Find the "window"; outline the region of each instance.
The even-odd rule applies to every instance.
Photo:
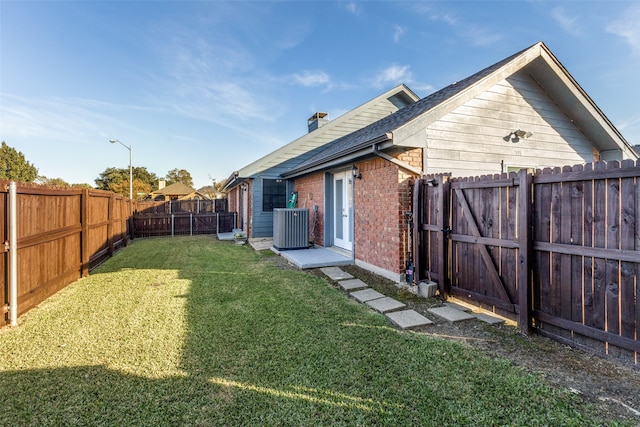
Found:
[[[262,208],[263,212],[272,212],[274,208],[285,208],[287,203],[286,184],[284,180],[268,179],[263,179],[263,199]]]

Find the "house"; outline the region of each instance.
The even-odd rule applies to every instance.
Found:
[[[527,168],[568,165],[603,160],[638,159],[630,145],[552,53],[541,41],[461,81],[452,84],[367,126],[332,141],[282,174],[279,178],[292,182],[293,190],[299,193],[298,207],[316,205],[318,218],[312,237],[316,246],[335,247],[350,254],[354,263],[398,282],[403,280],[405,254],[409,249],[406,212],[411,211],[412,180],[425,174],[450,173],[454,176],[472,176],[494,174]]]
[[[303,162],[314,155],[326,144],[391,114],[406,106],[416,102],[420,98],[404,85],[400,85],[332,120],[328,120],[328,114],[324,112],[316,112],[307,121],[308,133],[263,157],[232,173],[223,184],[223,189],[227,194],[230,212],[234,211],[239,213],[237,226],[252,238],[273,236],[273,208],[285,208],[293,190],[293,183],[282,179],[281,174]],[[306,207],[306,199],[301,205]]]
[[[209,199],[209,197],[199,192],[193,188],[182,183],[178,182],[165,187],[165,180],[159,180],[159,189],[151,193],[150,198],[155,201],[184,200],[191,200],[200,199],[202,200]]]

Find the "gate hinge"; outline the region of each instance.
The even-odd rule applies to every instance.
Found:
[[[10,308],[8,304],[4,304],[2,307],[2,311],[3,315],[4,313],[8,313]]]
[[[10,248],[10,244],[8,240],[7,239],[4,243],[4,252],[9,252]]]

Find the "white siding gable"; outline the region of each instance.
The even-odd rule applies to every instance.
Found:
[[[414,123],[409,127],[394,132],[394,140],[399,145],[406,145],[398,141],[407,141],[409,146],[422,146],[424,150],[424,168],[427,173],[450,172],[455,176],[501,173],[508,167],[541,167],[566,165],[593,161],[593,144],[532,78],[523,73],[516,73],[436,120],[427,116],[423,124]],[[505,141],[511,132],[519,129],[530,132],[532,137]],[[404,136],[402,131],[413,132],[417,129],[424,131]]]

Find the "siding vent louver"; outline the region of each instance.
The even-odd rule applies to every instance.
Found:
[[[309,247],[309,210],[298,208],[276,208],[274,211],[274,219],[273,246],[277,249],[300,249]]]

